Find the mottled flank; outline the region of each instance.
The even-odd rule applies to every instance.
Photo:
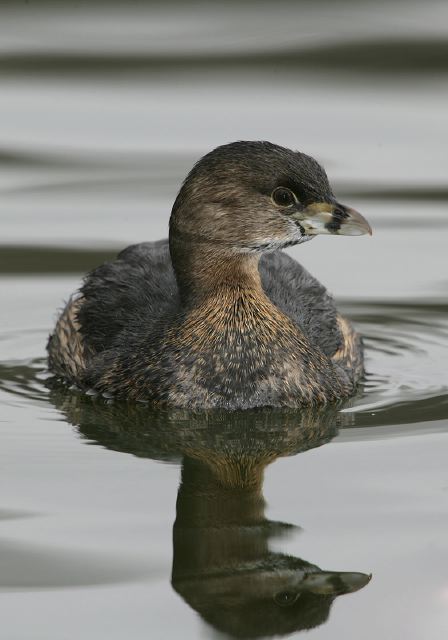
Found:
[[[333,197],[324,172],[313,159],[266,143],[237,143],[212,152],[198,163],[184,184],[174,206],[170,222],[170,242],[143,243],[124,250],[115,261],[98,267],[86,277],[79,295],[66,306],[49,341],[49,367],[59,377],[83,388],[118,397],[178,407],[241,409],[263,406],[291,407],[329,403],[352,395],[363,372],[361,341],[346,320],[338,315],[332,300],[324,288],[300,265],[279,249],[310,239],[296,221],[273,203],[270,194],[279,184],[295,190],[299,215],[302,205],[321,198],[329,201]]]
[[[338,314],[337,318],[338,326],[342,336],[341,346],[338,350],[332,357],[332,361],[342,366],[346,369],[352,372],[354,379],[358,379],[364,374],[363,354],[362,341],[360,336],[355,331],[347,319]]]
[[[86,361],[85,359],[88,348],[84,341],[80,331],[80,325],[77,318],[78,312],[83,301],[81,296],[73,296],[67,303],[58,320],[54,332],[50,337],[47,344],[49,368],[57,375],[69,382],[74,383],[78,382],[84,374],[86,369]]]

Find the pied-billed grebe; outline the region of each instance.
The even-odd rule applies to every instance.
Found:
[[[169,241],[137,244],[122,251],[115,260],[97,268],[86,277],[79,293],[67,303],[48,342],[49,369],[66,382],[110,396],[188,408],[250,408],[264,406],[297,406],[330,402],[352,395],[363,372],[362,344],[351,325],[339,315],[328,292],[299,264],[279,249],[309,240],[319,233],[359,235],[372,232],[367,222],[359,213],[336,202],[324,170],[312,157],[266,142],[238,142],[215,148],[193,167],[176,198],[170,220]]]

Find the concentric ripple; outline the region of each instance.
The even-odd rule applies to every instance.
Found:
[[[344,305],[344,311],[353,321],[363,336],[366,348],[366,379],[362,396],[355,402],[352,408],[343,411],[355,413],[355,426],[368,426],[438,421],[448,417],[448,314],[448,307],[445,303],[417,302],[402,302],[398,303],[380,302],[351,304]]]

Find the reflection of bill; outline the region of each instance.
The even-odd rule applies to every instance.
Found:
[[[56,387],[50,392],[54,403],[85,437],[109,448],[155,459],[182,458],[182,480],[178,494],[176,519],[173,530],[173,557],[172,584],[177,593],[213,627],[237,637],[256,637],[285,634],[318,626],[327,620],[332,603],[337,596],[359,590],[369,582],[370,576],[365,573],[325,571],[307,561],[269,550],[269,540],[295,531],[294,526],[265,519],[262,491],[264,468],[280,456],[293,455],[324,444],[337,434],[336,423],[350,418],[332,409],[299,411],[271,410],[190,413],[185,411],[156,411],[144,406],[114,404],[73,394]]]

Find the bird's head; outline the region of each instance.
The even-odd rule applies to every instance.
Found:
[[[257,252],[274,250],[306,241],[318,234],[345,235],[359,235],[371,233],[370,225],[357,211],[339,203],[334,196],[325,171],[318,162],[309,156],[268,142],[241,141],[218,147],[199,160],[188,175],[175,201],[170,223],[170,235],[191,242],[203,242],[222,247],[234,252]]]

